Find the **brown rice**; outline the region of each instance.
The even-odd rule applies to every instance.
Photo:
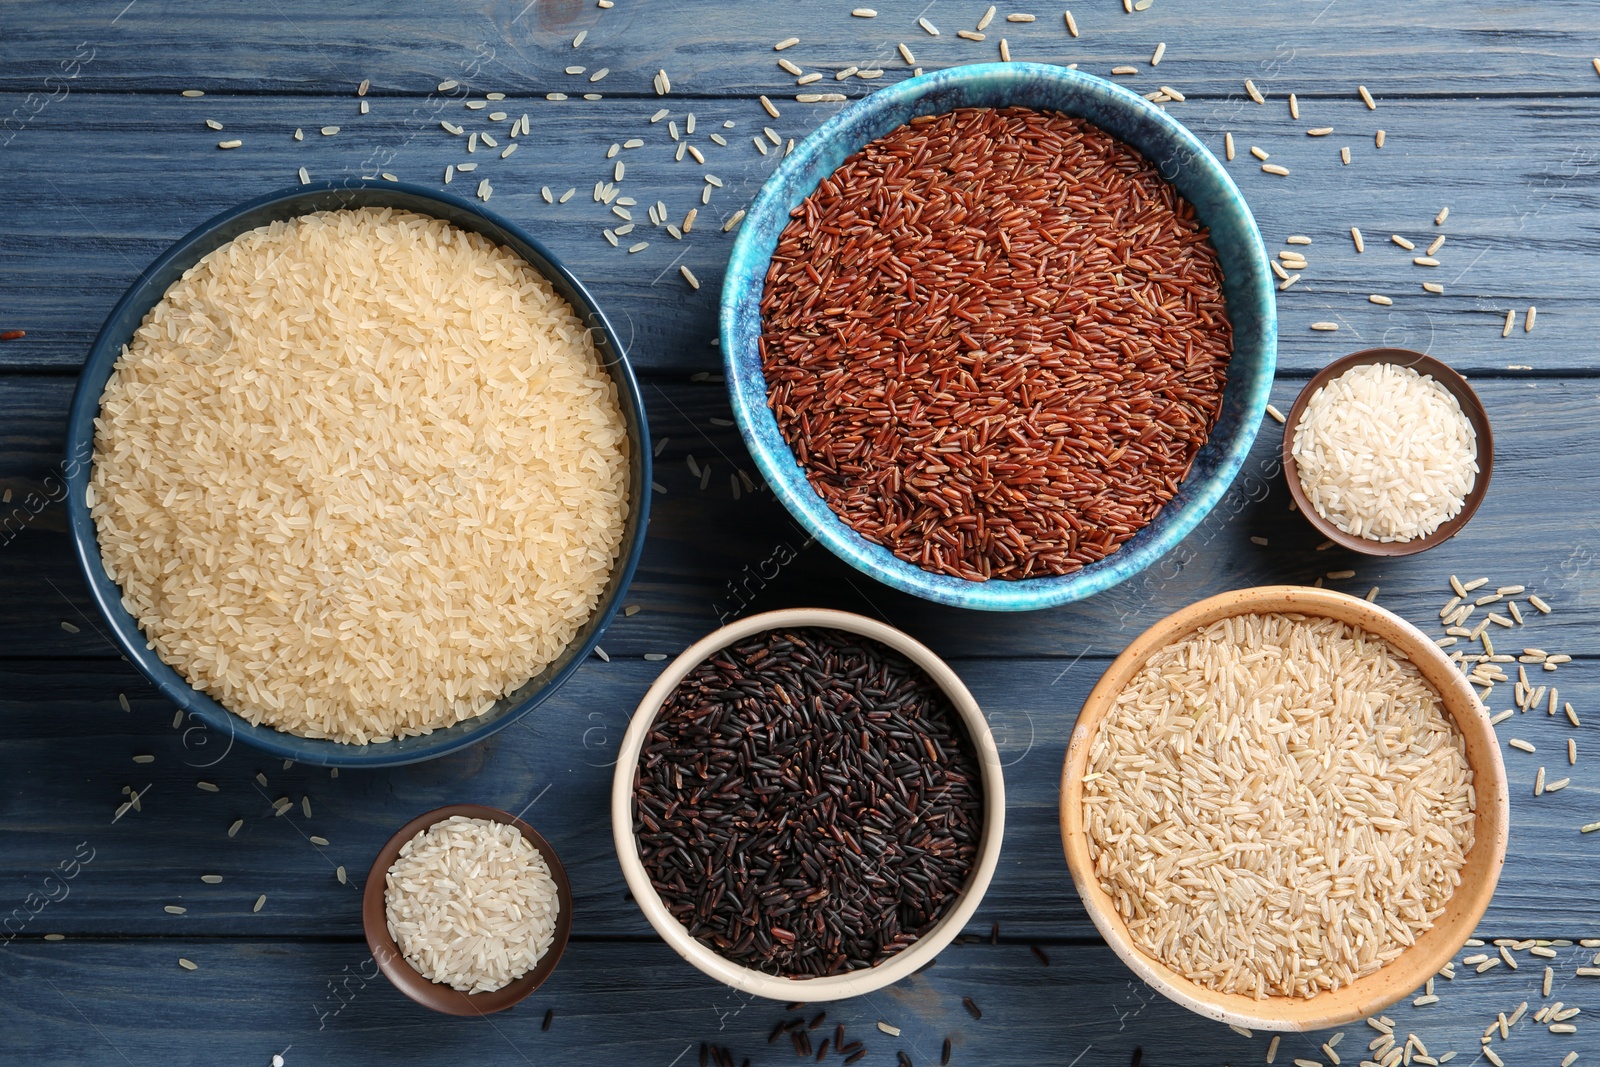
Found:
[[[1208,988],[1248,995],[1309,997],[1347,985],[1393,960],[1442,914],[1473,841],[1475,795],[1462,739],[1435,692],[1412,663],[1381,638],[1336,620],[1279,614],[1246,614],[1216,622],[1154,653],[1116,701],[1094,738],[1083,786],[1084,821],[1097,877],[1141,950]]]

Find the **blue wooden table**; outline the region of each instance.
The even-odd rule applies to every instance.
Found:
[[[948,1037],[956,1064],[1220,1064],[1263,1063],[1268,1042],[1189,1015],[1144,988],[1098,939],[1070,885],[1057,832],[1057,772],[1078,706],[1111,657],[1149,623],[1204,595],[1249,584],[1316,581],[1366,594],[1435,632],[1451,574],[1525,586],[1555,607],[1499,643],[1573,655],[1549,677],[1582,721],[1531,712],[1499,727],[1538,751],[1505,750],[1513,785],[1511,853],[1481,937],[1555,942],[1551,959],[1524,947],[1485,973],[1459,963],[1432,1003],[1389,1013],[1435,1057],[1474,1062],[1486,1026],[1528,1000],[1530,1011],[1495,1048],[1507,1064],[1558,1064],[1569,1050],[1600,1058],[1600,1020],[1554,1035],[1530,1016],[1554,999],[1600,1013],[1600,979],[1579,976],[1600,936],[1600,837],[1578,829],[1600,818],[1600,579],[1600,350],[1600,12],[1590,0],[1228,2],[1073,0],[1074,38],[1058,4],[1003,7],[981,42],[956,37],[984,15],[985,0],[877,0],[876,18],[851,17],[849,3],[527,0],[187,4],[171,0],[5,0],[0,12],[0,330],[27,334],[0,344],[0,991],[0,1063],[297,1064],[586,1062],[689,1067],[713,1044],[754,1065],[794,1062],[792,1045],[767,1043],[772,1026],[799,1013],[715,985],[664,948],[626,895],[610,840],[606,795],[622,726],[660,664],[729,615],[804,603],[884,616],[947,655],[988,711],[1007,766],[1008,832],[1000,870],[973,926],[929,970],[875,995],[829,1006],[816,1040],[840,1023],[869,1046],[867,1064],[936,1063]],[[1086,603],[1023,617],[976,616],[923,604],[880,588],[809,543],[769,494],[732,488],[749,462],[731,425],[714,342],[716,297],[731,239],[721,224],[748,202],[779,156],[762,131],[799,139],[843,104],[802,102],[779,57],[826,76],[808,88],[858,97],[910,74],[900,43],[927,69],[995,59],[1003,36],[1013,58],[1077,64],[1145,92],[1172,85],[1185,99],[1165,105],[1219,153],[1232,133],[1235,174],[1274,253],[1291,233],[1311,236],[1310,269],[1279,298],[1281,370],[1273,401],[1285,410],[1309,374],[1340,353],[1381,343],[1430,350],[1470,376],[1493,418],[1498,448],[1493,487],[1478,517],[1458,539],[1422,557],[1379,562],[1325,550],[1289,505],[1276,463],[1281,430],[1266,422],[1244,472],[1212,518],[1146,575]],[[453,192],[492,179],[492,207],[539,235],[588,283],[627,339],[662,449],[650,536],[628,603],[596,658],[524,723],[462,754],[392,771],[342,774],[281,764],[182,721],[105,640],[68,553],[60,472],[66,404],[92,336],[123,289],[167,244],[224,207],[299,180],[382,173],[434,185],[467,157],[440,120],[484,130],[490,110],[529,115],[531,131],[510,159],[481,148]],[[378,846],[415,813],[461,800],[526,812],[563,856],[576,890],[574,940],[554,978],[519,1008],[491,1019],[455,1020],[418,1009],[377,977],[359,929],[360,887]],[[628,139],[626,195],[701,219],[681,242],[653,227],[638,255],[608,245],[593,185],[614,173],[607,149]],[[682,128],[693,111],[705,166],[678,159],[660,107]],[[1284,1038],[1276,1060],[1330,1063],[1320,1034]],[[1390,233],[1424,246],[1444,234],[1439,269],[1418,268]],[[1354,1064],[1375,1034],[1355,1024],[1334,1053]],[[1534,797],[1538,767],[1572,785]],[[1263,174],[1252,145],[1292,172]],[[833,77],[846,67],[882,71],[881,80]],[[705,172],[722,179],[701,207]],[[464,103],[506,93],[482,112]]]

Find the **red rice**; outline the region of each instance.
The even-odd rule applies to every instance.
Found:
[[[916,119],[853,155],[792,213],[766,275],[761,346],[771,408],[818,494],[853,529],[922,568],[975,581],[1068,574],[1117,550],[1173,497],[1219,414],[1232,340],[1217,255],[1193,210],[1137,151],[1080,119],[1021,108],[967,109]]]

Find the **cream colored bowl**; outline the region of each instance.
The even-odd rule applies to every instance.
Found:
[[[629,889],[652,926],[675,951],[705,974],[739,990],[779,1001],[812,1003],[867,994],[908,976],[929,962],[958,935],[976,911],[998,864],[1004,821],[1004,783],[998,752],[980,707],[952,669],[924,645],[889,625],[851,613],[821,609],[785,609],[751,616],[719,629],[688,648],[663,671],[638,706],[620,747],[612,789],[612,824],[617,854]],[[903,655],[922,670],[944,692],[967,730],[981,771],[984,808],[978,856],[960,898],[936,926],[909,947],[871,968],[837,976],[796,979],[763,973],[727,960],[691,936],[660,900],[641,862],[633,829],[633,800],[635,773],[643,743],[661,705],[692,669],[722,648],[771,629],[800,627],[835,629],[871,638]]]
[[[1223,593],[1174,613],[1145,631],[1112,663],[1088,697],[1075,725],[1063,768],[1060,819],[1068,867],[1088,913],[1112,949],[1150,986],[1174,1001],[1203,1016],[1246,1028],[1282,1031],[1310,1031],[1348,1023],[1378,1013],[1420,987],[1443,967],[1472,935],[1490,901],[1506,855],[1510,803],[1499,745],[1479,700],[1457,668],[1431,640],[1400,617],[1367,601],[1329,590],[1292,586],[1268,586]],[[1461,873],[1461,883],[1435,925],[1391,963],[1343,988],[1308,999],[1282,996],[1263,999],[1219,992],[1202,986],[1136,948],[1118,911],[1095,877],[1082,815],[1082,781],[1094,736],[1118,696],[1153,652],[1218,619],[1248,613],[1295,613],[1344,621],[1381,637],[1407,656],[1436,690],[1464,738],[1467,760],[1473,772],[1477,804],[1474,842]]]

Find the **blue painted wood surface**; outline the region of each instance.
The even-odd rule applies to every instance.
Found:
[[[382,171],[443,189],[445,165],[470,159],[481,168],[447,187],[469,197],[478,177],[489,176],[496,190],[489,205],[520,221],[584,277],[614,316],[639,369],[680,375],[717,369],[715,307],[731,236],[720,225],[751,198],[778,159],[751,144],[766,126],[785,138],[802,136],[843,105],[802,104],[774,95],[781,117],[772,120],[753,99],[608,98],[594,102],[517,97],[495,105],[514,118],[527,112],[535,132],[509,160],[483,148],[469,157],[438,120],[496,127],[454,99],[376,98],[363,118],[353,94],[299,96],[135,94],[79,91],[47,104],[14,135],[0,132],[18,189],[7,201],[0,261],[12,314],[27,312],[29,338],[0,346],[0,368],[75,370],[104,317],[140,270],[177,238],[240,200],[295,184],[301,165],[317,180]],[[1229,165],[1274,252],[1291,233],[1311,236],[1310,269],[1280,301],[1282,368],[1306,375],[1356,345],[1384,343],[1428,350],[1473,375],[1529,365],[1532,374],[1577,371],[1593,367],[1591,276],[1600,251],[1585,235],[1600,201],[1600,116],[1590,96],[1385,99],[1377,112],[1368,111],[1352,93],[1301,102],[1302,123],[1290,119],[1282,88],[1267,105],[1199,97],[1168,106],[1221,156],[1225,132],[1234,133],[1238,157]],[[633,256],[606,243],[601,230],[619,221],[591,197],[595,183],[614,174],[607,148],[637,136],[645,146],[619,152],[631,196],[665,203],[673,220],[698,207],[696,229],[682,242],[654,229],[648,249]],[[679,126],[692,110],[706,166],[675,158],[665,121],[651,125],[648,117],[669,104]],[[1447,235],[1440,269],[1417,268],[1388,235],[1398,233],[1425,247],[1439,231]],[[1537,336],[1499,338],[1504,312],[1539,305]],[[1122,80],[1143,91],[1181,79],[1182,44],[1153,73]],[[1288,178],[1263,173],[1247,149],[1255,144],[1292,170]],[[26,95],[0,92],[0,114],[27,114]],[[1591,67],[1576,72],[1571,89],[1600,89]],[[677,274],[677,263],[689,265],[704,284],[692,293]],[[706,206],[699,202],[706,172],[724,181]],[[577,191],[568,204],[545,204],[544,189]],[[1311,321],[1340,321],[1339,334],[1312,333]],[[1365,234],[1367,252],[1357,255],[1348,232],[1355,225]],[[1331,137],[1306,137],[1317,124],[1335,127]],[[1369,304],[1369,293],[1390,295],[1392,307]],[[223,137],[242,139],[239,150],[218,150]],[[1452,209],[1446,227],[1431,222],[1444,205]],[[1443,283],[1443,295],[1425,294],[1423,281]],[[225,124],[220,134],[202,125],[207,117]],[[1343,145],[1353,152],[1348,168],[1338,161]],[[1378,128],[1386,129],[1385,148],[1373,147]],[[727,148],[708,141],[708,134],[726,135]]]
[[[1185,1013],[1150,993],[1100,944],[1070,886],[1056,831],[1056,776],[1078,705],[1113,654],[1158,617],[1220,589],[1357,571],[1328,585],[1365,593],[1434,631],[1450,573],[1526,585],[1557,606],[1510,641],[1576,656],[1549,677],[1585,722],[1529,713],[1501,728],[1539,751],[1505,750],[1514,790],[1511,854],[1482,936],[1571,940],[1600,936],[1600,839],[1577,828],[1600,817],[1600,684],[1600,448],[1594,441],[1600,380],[1600,75],[1593,3],[1159,2],[1132,15],[1114,0],[1070,4],[1082,36],[1068,36],[1060,6],[1002,8],[984,43],[959,40],[988,4],[876,0],[877,19],[852,19],[845,4],[493,0],[467,8],[404,0],[366,7],[288,2],[197,9],[168,0],[56,3],[13,0],[0,7],[0,330],[29,331],[0,349],[0,615],[0,915],[23,913],[21,934],[0,946],[0,1063],[303,1063],[697,1063],[701,1041],[761,1064],[791,1063],[793,1048],[765,1041],[783,1006],[745,1000],[705,979],[662,947],[625,894],[610,842],[605,797],[620,728],[658,668],[643,656],[677,652],[731,614],[805,602],[880,614],[948,655],[989,713],[1008,768],[1008,837],[1000,871],[976,921],[933,969],[880,994],[830,1007],[816,1042],[839,1022],[871,1049],[866,1064],[935,1063],[947,1035],[957,1064],[1213,1064],[1262,1062],[1266,1045]],[[1492,492],[1465,534],[1426,556],[1379,562],[1323,550],[1289,504],[1274,462],[1281,431],[1268,421],[1235,489],[1211,519],[1146,577],[1081,605],[1025,617],[970,616],[887,593],[807,542],[768,493],[733,495],[728,476],[748,465],[715,374],[715,298],[730,238],[719,224],[748,201],[777,160],[751,145],[763,128],[801,138],[839,105],[800,104],[770,45],[790,33],[804,40],[782,55],[810,70],[881,66],[888,82],[910,73],[894,47],[903,40],[926,67],[993,59],[1001,35],[1017,58],[1139,68],[1132,87],[1176,86],[1188,99],[1167,106],[1220,154],[1225,132],[1236,138],[1235,174],[1274,252],[1288,234],[1310,235],[1310,270],[1280,298],[1282,372],[1273,401],[1285,410],[1308,375],[1336,355],[1380,342],[1427,349],[1471,375],[1493,418],[1499,448]],[[99,636],[67,548],[56,473],[72,377],[101,320],[131,279],[171,241],[229,204],[297,180],[379,171],[440,185],[446,164],[469,159],[439,119],[492,130],[491,110],[530,115],[532,131],[510,159],[479,149],[497,209],[547,239],[629,332],[661,454],[651,537],[629,600],[642,610],[614,624],[597,659],[523,725],[459,756],[383,773],[288,769],[179,720]],[[573,945],[548,988],[491,1022],[443,1019],[415,1007],[369,973],[356,893],[380,841],[418,811],[459,799],[527,810],[565,858],[578,897]],[[1562,946],[1556,956],[1439,982],[1440,1003],[1391,1013],[1429,1048],[1472,1063],[1485,1025],[1538,994],[1545,962],[1556,968],[1554,999],[1600,1011],[1600,981],[1574,976],[1595,952]],[[630,257],[601,238],[614,219],[589,193],[615,167],[606,150],[634,136],[646,145],[623,151],[626,196],[666,203],[673,219],[699,203],[707,171],[725,181],[683,242],[654,229],[648,250]],[[1524,1020],[1499,1051],[1508,1063],[1557,1063],[1568,1050],[1600,1054],[1587,1013],[1568,1037]],[[680,125],[692,110],[706,165],[676,159],[660,106]],[[1415,267],[1390,233],[1423,245],[1445,234],[1438,270]],[[1285,1039],[1276,1061],[1328,1060],[1317,1036]],[[509,97],[475,113],[442,80]],[[1538,767],[1574,780],[1561,794],[1532,796]],[[1356,1063],[1373,1032],[1353,1025],[1336,1051]],[[815,87],[859,97],[881,82],[828,78]],[[1262,174],[1252,144],[1292,170],[1288,178]],[[112,821],[125,787],[141,792],[141,809]],[[664,101],[649,86],[664,67],[675,89]],[[1246,76],[1269,95],[1264,106],[1242,96]],[[354,94],[362,78],[373,84],[365,117]],[[695,293],[676,274],[682,262],[704,282]],[[1528,304],[1540,307],[1535,332],[1519,327]],[[1519,312],[1513,337],[1499,336],[1506,309]],[[713,464],[704,492],[687,466]],[[771,558],[796,557],[769,580]]]

